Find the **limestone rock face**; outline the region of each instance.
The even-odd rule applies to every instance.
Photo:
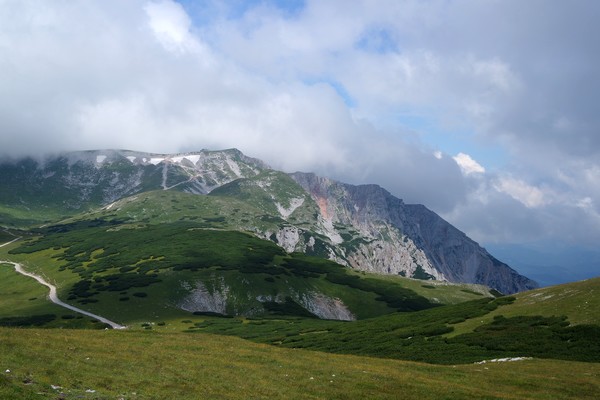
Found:
[[[343,257],[352,268],[380,273],[399,274],[406,276],[458,282],[484,284],[504,293],[513,293],[538,287],[535,282],[521,275],[489,254],[486,250],[425,206],[406,204],[377,185],[364,185],[356,186],[338,182],[309,173],[295,173],[290,176],[308,192],[318,205],[322,218],[334,227],[344,225],[353,227],[360,237],[350,238],[354,243],[338,243],[344,250]]]
[[[347,321],[351,321],[356,319],[352,313],[340,299],[332,298],[321,293],[314,292],[310,292],[298,296],[298,301],[302,306],[315,315],[322,319],[340,320]]]

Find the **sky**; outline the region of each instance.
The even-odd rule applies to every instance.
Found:
[[[593,0],[556,1],[536,0],[321,0],[261,1],[123,0],[84,1],[0,0],[0,156],[38,155],[62,151],[115,148],[165,153],[234,147],[285,172],[310,171],[352,184],[377,183],[408,203],[423,203],[493,252],[498,257],[546,284],[600,274],[600,40],[600,2]]]

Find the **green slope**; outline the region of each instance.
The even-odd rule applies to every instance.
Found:
[[[310,292],[323,293],[333,299],[341,299],[356,318],[366,318],[412,307],[394,306],[383,300],[380,287],[398,288],[398,293],[408,293],[409,298],[427,298],[431,304],[447,304],[490,296],[488,289],[480,286],[426,283],[400,278],[359,273],[336,266],[337,276],[318,270],[335,264],[304,257],[300,254],[288,255],[274,244],[243,233],[225,230],[237,230],[244,224],[266,230],[278,224],[264,208],[273,204],[272,198],[263,204],[244,201],[221,193],[209,196],[200,196],[172,191],[156,191],[141,194],[121,200],[110,206],[66,220],[60,225],[33,230],[40,238],[34,244],[20,244],[10,257],[28,263],[29,267],[50,276],[58,283],[61,296],[97,311],[106,310],[113,317],[124,321],[150,319],[143,312],[144,304],[163,311],[150,313],[155,319],[168,317],[168,313],[181,311],[172,304],[180,303],[189,291],[183,290],[181,285],[202,281],[209,291],[222,290],[225,286],[237,294],[223,312],[251,315],[265,306],[255,298],[277,298],[281,303],[289,296],[297,301],[298,294]],[[289,206],[285,199],[298,198],[297,185],[285,174],[270,172],[259,174],[248,190],[261,187],[254,183],[266,180],[287,180],[289,185],[279,184],[275,187],[285,189],[278,198],[283,207]],[[289,259],[297,259],[308,265],[317,265],[316,271],[305,273],[309,266],[284,268]],[[250,180],[239,180],[225,186],[220,192],[230,191]],[[140,298],[132,295],[143,292],[156,295]],[[131,284],[123,283],[132,279],[139,279]],[[298,206],[295,212],[307,212]],[[359,282],[352,287],[348,280]],[[86,290],[86,285],[97,289]],[[240,282],[240,272],[244,277]]]
[[[300,254],[286,254],[274,244],[244,233],[201,228],[190,222],[168,223],[157,225],[128,224],[115,221],[93,220],[43,228],[45,234],[2,249],[3,255],[26,264],[29,268],[57,282],[62,296],[76,305],[132,327],[169,329],[226,334],[280,346],[448,364],[473,362],[484,359],[522,356],[596,362],[600,361],[600,325],[596,315],[585,324],[571,326],[568,318],[582,301],[573,298],[562,307],[562,302],[553,303],[554,316],[536,316],[544,312],[543,302],[519,305],[512,296],[495,300],[459,286],[454,290],[479,299],[446,306],[436,306],[431,301],[402,285],[407,282],[415,288],[415,282],[399,278],[382,278],[356,273],[329,261]],[[298,294],[318,292],[342,302],[361,320],[354,322],[317,320]],[[221,314],[242,314],[249,318],[218,318],[182,310],[182,305],[194,290],[201,281],[205,292],[227,294]],[[599,279],[569,286],[569,293],[578,293],[589,302],[596,305]],[[419,290],[434,293],[439,288],[422,282]],[[465,331],[464,325],[471,323],[478,327]]]
[[[159,332],[113,331],[19,330],[0,328],[0,351],[2,355],[0,377],[0,397],[4,399],[28,399],[51,398],[74,399],[228,399],[353,399],[357,398],[380,399],[463,399],[474,398],[497,399],[594,399],[600,389],[600,364],[539,360],[479,365],[439,366],[366,357],[348,356],[275,348],[229,337]]]
[[[600,361],[600,322],[594,311],[598,304],[598,280],[545,289],[494,300],[484,287],[469,285],[453,285],[358,273],[333,262],[296,253],[288,254],[275,244],[250,234],[233,230],[240,222],[274,224],[280,223],[263,217],[268,199],[262,204],[242,201],[225,193],[208,196],[163,191],[146,193],[122,200],[105,209],[66,220],[62,223],[32,230],[27,238],[0,249],[0,258],[21,262],[30,270],[46,277],[58,286],[60,297],[77,306],[137,329],[216,333],[241,337],[278,346],[446,364],[469,363],[485,359],[522,356],[594,362]],[[88,319],[62,313],[44,301],[39,289],[4,264],[0,284],[0,325],[36,325],[30,322],[45,321],[44,326],[97,327]],[[337,318],[346,311],[360,320],[353,322],[327,321],[315,317]],[[225,186],[232,194],[244,181]],[[259,179],[279,178],[266,173]],[[28,290],[36,290],[36,296],[27,297]],[[218,318],[215,314],[226,315],[230,318]],[[251,183],[251,190],[261,186]]]
[[[61,328],[65,327],[76,328],[94,328],[103,329],[104,325],[92,319],[75,313],[52,303],[47,300],[48,289],[35,281],[17,274],[11,265],[0,263],[0,326],[42,326],[50,328]]]
[[[407,311],[432,307],[437,305],[412,290],[404,287],[400,280],[386,280],[356,273],[333,262],[300,254],[287,254],[274,244],[245,233],[210,229],[194,222],[182,222],[154,225],[98,220],[81,221],[39,229],[34,237],[14,244],[4,251],[7,258],[24,263],[30,270],[47,277],[58,285],[60,297],[91,311],[124,323],[143,320],[155,320],[182,316],[181,307],[193,312],[192,306],[182,307],[201,286],[213,301],[223,297],[227,300],[222,309],[209,311],[250,316],[269,315],[306,315],[306,311],[316,313],[306,303],[311,296],[339,301],[357,318],[365,318],[400,310]]]
[[[551,317],[566,316],[571,324],[575,325],[584,324],[593,324],[600,325],[600,277],[597,278],[538,289],[521,293],[515,295],[515,302],[492,312],[480,319],[466,321],[455,326],[455,331],[448,336],[452,336],[462,333],[471,332],[480,325],[489,323],[496,317],[540,316]]]
[[[597,320],[594,324],[570,325],[566,316],[556,317],[527,316],[497,317],[486,323],[481,323],[471,332],[458,334],[450,338],[445,335],[453,332],[455,326],[464,321],[481,321],[488,318],[489,312],[500,312],[513,301],[513,297],[504,297],[496,300],[484,299],[410,313],[395,313],[371,319],[352,322],[324,321],[250,321],[242,325],[241,321],[216,319],[195,324],[190,330],[240,336],[254,341],[286,347],[299,348],[346,354],[354,354],[446,364],[470,363],[485,359],[513,357],[529,357],[600,362],[600,325]]]

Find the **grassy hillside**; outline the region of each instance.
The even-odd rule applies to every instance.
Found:
[[[184,315],[182,304],[202,287],[215,299],[225,296],[227,303],[221,310],[207,310],[227,314],[240,314],[249,316],[287,315],[306,316],[307,305],[316,295],[317,300],[338,299],[358,318],[366,318],[398,311],[411,311],[437,306],[443,301],[429,293],[440,293],[439,297],[451,301],[482,297],[482,293],[467,290],[462,286],[440,286],[440,290],[430,285],[416,285],[407,279],[385,279],[365,274],[359,274],[332,262],[299,254],[287,254],[274,244],[245,233],[209,229],[192,221],[151,225],[98,219],[48,227],[37,231],[38,236],[23,240],[0,250],[0,256],[23,263],[32,271],[47,277],[58,285],[60,297],[93,312],[124,323],[150,320],[155,321]]]
[[[60,296],[75,305],[133,328],[156,328],[192,332],[207,332],[232,335],[279,346],[447,364],[468,363],[487,358],[528,356],[594,362],[600,361],[600,323],[592,308],[597,304],[599,279],[559,289],[550,289],[494,300],[481,287],[451,285],[356,273],[333,262],[296,253],[287,254],[274,244],[245,233],[218,230],[192,220],[154,225],[115,219],[93,219],[46,227],[33,232],[37,235],[0,249],[0,257],[22,262],[31,270],[58,284]],[[85,326],[91,322],[47,311],[39,294],[25,299],[29,289],[22,289],[20,298],[11,296],[26,280],[4,265],[8,279],[0,281],[0,287],[6,294],[0,301],[0,318],[5,318],[5,325],[15,325],[14,317],[46,321],[45,326]],[[347,309],[360,321],[346,322],[319,320],[319,308]],[[241,317],[217,318],[215,314]],[[557,298],[549,307],[546,301]]]
[[[85,399],[196,399],[200,398],[213,399],[341,399],[364,398],[393,399],[458,399],[475,398],[498,399],[596,399],[600,386],[600,364],[583,363],[536,359],[514,362],[443,366],[278,348],[252,343],[236,338],[203,334],[195,335],[160,332],[128,331],[95,331],[16,329],[0,328],[0,397],[6,399],[36,399],[40,398]]]
[[[65,309],[52,303],[47,300],[48,289],[35,281],[17,274],[11,265],[0,263],[0,326],[41,326],[55,328],[71,327],[76,328],[104,328],[103,324]]]
[[[466,321],[460,324],[455,325],[455,330],[447,336],[454,336],[461,333],[471,332],[479,326],[490,323],[493,319],[502,316],[507,318],[521,316],[539,316],[550,317],[567,316],[569,322],[574,325],[589,324],[600,325],[600,277],[583,281],[548,287],[520,293],[514,296],[516,300],[511,304],[496,310],[479,319]]]
[[[240,336],[258,342],[293,348],[300,348],[345,354],[353,354],[446,364],[470,363],[489,358],[522,357],[550,358],[594,362],[600,362],[600,324],[570,326],[566,316],[545,318],[537,316],[497,317],[488,323],[481,324],[474,331],[460,334],[450,338],[443,336],[454,331],[454,326],[463,321],[479,321],[491,311],[502,309],[513,298],[501,298],[493,301],[487,299],[479,300],[410,313],[395,313],[367,320],[351,322],[296,320],[261,320],[213,319],[191,325],[189,331],[209,332]]]

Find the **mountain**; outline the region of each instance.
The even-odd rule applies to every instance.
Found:
[[[377,185],[367,185],[355,186],[337,182],[311,174],[296,173],[291,175],[311,196],[319,205],[322,217],[333,226],[340,225],[351,226],[368,239],[347,253],[348,264],[357,269],[429,278],[454,282],[482,283],[505,293],[512,293],[535,288],[536,284],[496,259],[471,239],[423,205],[406,204]]]
[[[230,150],[213,152],[207,151],[182,155],[160,155],[121,150],[73,152],[39,159],[27,158],[16,160],[5,160],[0,162],[0,216],[6,224],[19,224],[51,219],[105,205],[132,194],[153,190],[177,190],[200,194],[205,194],[227,182],[246,176],[251,176],[268,167],[261,161],[247,157],[237,150]],[[3,212],[1,208],[10,208],[10,212]]]
[[[248,157],[236,149],[167,155],[120,150],[89,151],[68,153],[37,160],[30,158],[0,162],[0,224],[7,226],[32,226],[78,215],[82,218],[124,218],[141,223],[185,219],[202,223],[213,228],[251,232],[260,238],[271,240],[288,252],[300,252],[329,259],[358,270],[432,280],[484,284],[504,293],[513,293],[536,287],[536,283],[519,274],[495,258],[464,234],[424,206],[407,204],[377,185],[349,185],[307,173],[286,174],[272,169],[260,160]],[[173,207],[166,211],[165,204],[151,195],[155,191],[183,192],[193,194],[197,204],[191,204],[185,209]]]

